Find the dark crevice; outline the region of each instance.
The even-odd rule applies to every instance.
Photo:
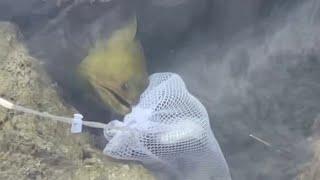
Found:
[[[0,120],[0,130],[2,130],[4,125],[10,120],[10,118],[8,114],[7,114],[1,122]]]

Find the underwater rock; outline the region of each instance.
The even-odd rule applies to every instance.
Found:
[[[313,144],[314,152],[314,156],[310,163],[307,165],[305,169],[301,172],[297,178],[297,180],[318,180],[320,177],[320,170],[319,172],[320,166],[320,139],[318,136],[318,138]]]
[[[0,179],[14,180],[19,179],[33,179],[78,180],[115,179],[119,180],[124,179],[148,180],[153,179],[152,175],[140,165],[129,163],[116,162],[104,155],[90,144],[90,135],[85,133],[81,134],[71,134],[69,126],[61,123],[29,115],[0,108]],[[41,63],[29,55],[27,50],[20,40],[21,35],[15,25],[7,22],[0,22],[0,96],[10,100],[17,104],[58,115],[70,116],[77,111],[70,106],[64,104],[55,89],[54,85],[50,83],[50,79],[41,68]]]
[[[320,179],[320,114],[315,118],[314,123],[312,128],[313,134],[311,138],[308,139],[312,142],[313,156],[312,160],[308,163],[304,169],[299,175],[297,178],[297,180],[316,180]]]

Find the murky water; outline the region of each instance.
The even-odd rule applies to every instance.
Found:
[[[93,22],[95,18],[105,17],[102,25],[97,26],[90,24],[97,31],[104,29],[105,34],[110,31],[111,24],[115,25],[126,15],[117,15],[119,11],[137,8],[138,25],[138,34],[146,53],[150,73],[168,71],[180,73],[186,82],[188,89],[204,103],[210,115],[212,127],[225,155],[234,179],[241,180],[284,180],[293,179],[302,169],[304,164],[313,157],[309,139],[314,120],[320,113],[320,21],[320,0],[295,1],[283,0],[226,0],[178,0],[158,2],[142,0],[125,8],[110,8],[107,4],[105,12],[90,12],[90,7],[84,6],[77,10],[81,17],[76,16],[66,19],[69,15],[59,16],[64,10],[51,3],[46,4],[36,0],[24,4],[13,0],[0,0],[0,19],[14,21],[19,25],[34,55],[47,61],[49,71],[61,87],[67,100],[83,111],[92,119],[105,119],[110,120],[116,116],[90,97],[79,98],[82,92],[70,84],[74,76],[65,72],[76,62],[84,55],[75,51],[86,48],[72,45],[90,43],[90,39],[82,38],[84,34],[72,32],[92,32],[85,26],[72,26],[70,36],[66,38],[66,32],[62,31],[71,18],[73,23]],[[43,31],[50,23],[50,30]],[[96,105],[87,107],[87,103]],[[70,38],[75,41],[69,43]]]

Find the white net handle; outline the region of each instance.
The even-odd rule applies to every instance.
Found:
[[[78,120],[80,114],[75,114],[74,118],[59,116],[53,115],[46,112],[41,112],[31,109],[22,106],[16,105],[9,101],[5,99],[0,97],[0,106],[4,107],[4,108],[21,112],[34,115],[41,117],[48,118],[55,121],[71,124],[73,124],[75,120]],[[106,124],[98,122],[88,121],[83,121],[82,119],[82,125],[89,127],[94,128],[104,129],[105,132],[111,131],[112,132],[108,134],[111,134],[117,131],[121,131],[128,130],[126,127],[118,125],[122,122],[118,121],[117,125],[114,124],[116,123]]]

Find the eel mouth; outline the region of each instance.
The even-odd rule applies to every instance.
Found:
[[[111,93],[114,98],[121,104],[129,109],[131,108],[131,103],[128,101],[123,97],[117,93],[113,90],[109,88],[101,86],[103,87],[101,88],[103,88],[107,91]]]
[[[132,104],[129,100],[118,93],[114,90],[108,87],[101,85],[99,85],[99,89],[101,89],[104,94],[108,96],[108,98],[107,100],[103,98],[102,99],[103,101],[107,101],[108,104],[116,111],[120,113],[121,114],[126,114],[130,112],[132,105]]]

